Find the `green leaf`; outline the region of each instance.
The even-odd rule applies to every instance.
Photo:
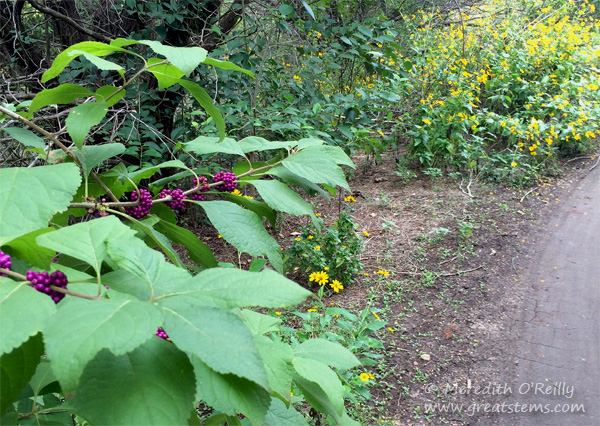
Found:
[[[319,385],[327,397],[335,411],[339,416],[344,412],[344,389],[336,373],[329,367],[325,364],[316,360],[299,357],[293,357],[292,362],[293,366],[297,373],[303,378]]]
[[[179,254],[174,249],[169,238],[157,230],[153,228],[154,222],[151,223],[147,221],[152,219],[157,220],[157,216],[151,215],[147,220],[140,221],[132,217],[128,218],[129,221],[134,229],[141,231],[147,235],[146,241],[150,240],[163,251],[174,265],[178,267],[183,267],[184,265],[181,260]]]
[[[361,365],[360,361],[347,349],[341,345],[321,338],[310,339],[303,342],[294,348],[294,353],[296,357],[301,357],[316,360],[326,364],[339,370],[348,370],[354,367]]]
[[[135,232],[123,224],[114,216],[105,217],[59,229],[53,232],[39,236],[36,241],[39,245],[49,248],[77,259],[82,260],[93,267],[98,275],[101,269],[102,264],[107,258],[107,240],[133,236]]]
[[[178,83],[190,92],[190,93],[198,102],[201,106],[213,119],[219,135],[221,139],[225,137],[225,122],[218,108],[214,104],[211,97],[208,94],[205,89],[200,86],[196,83],[186,80],[179,79]]]
[[[202,265],[205,268],[212,268],[217,266],[218,262],[210,248],[199,239],[195,234],[188,230],[168,222],[164,220],[160,220],[154,227],[155,229],[163,234],[175,243],[184,245],[190,258],[195,262]]]
[[[293,357],[293,352],[289,345],[279,341],[276,342],[265,336],[257,334],[254,338],[256,347],[264,363],[267,373],[269,384],[273,391],[286,397],[289,397],[294,371],[291,365],[291,361]]]
[[[171,64],[167,64],[153,65],[164,61],[157,58],[150,58],[148,61],[148,66],[152,66],[147,70],[157,79],[158,83],[159,90],[163,90],[174,85],[178,83],[180,78],[184,76],[184,74],[180,69],[175,66]]]
[[[215,137],[201,136],[184,144],[184,150],[187,152],[192,152],[199,155],[218,153],[232,154],[235,155],[244,156],[244,152],[235,140],[230,138],[226,138],[219,142],[219,138]]]
[[[191,360],[196,377],[196,398],[201,400],[217,410],[229,415],[244,414],[255,425],[263,425],[272,398],[267,391],[252,381],[239,377],[233,374],[222,374],[215,371],[196,356],[192,355]]]
[[[11,137],[26,146],[31,147],[45,149],[46,145],[43,139],[39,137],[31,131],[27,129],[23,128],[15,127],[9,127],[1,129],[5,132]]]
[[[270,141],[261,137],[253,136],[248,137],[244,138],[237,142],[237,145],[241,148],[244,153],[253,152],[272,150],[281,149],[285,149],[289,150],[298,144],[294,141],[285,142],[277,141]]]
[[[207,56],[207,51],[200,47],[176,47],[164,45],[157,41],[145,40],[139,40],[138,43],[149,46],[154,52],[163,56],[172,64],[188,76],[193,72],[200,63],[204,62]]]
[[[334,161],[320,153],[310,149],[306,149],[295,154],[282,161],[282,165],[291,172],[314,183],[320,183],[329,185],[333,187],[339,186],[350,191],[343,172]]]
[[[0,323],[2,326],[2,339],[0,339],[0,354],[4,354],[9,352],[18,347],[34,335],[40,332],[49,319],[56,311],[56,305],[48,296],[33,289],[24,282],[18,284],[2,279],[2,283],[0,286]]]
[[[111,107],[126,95],[126,90],[110,85],[105,85],[97,89],[95,93],[96,100],[99,102],[105,102],[107,107]]]
[[[204,306],[193,299],[185,297],[172,297],[161,301],[165,317],[164,328],[173,342],[180,348],[197,356],[211,368],[216,371],[225,374],[234,374],[252,381],[269,390],[267,375],[261,358],[255,346],[251,333],[239,317],[230,312]]]
[[[192,201],[202,207],[213,225],[223,237],[227,241],[233,245],[239,250],[247,253],[253,256],[260,256],[266,254],[273,265],[276,269],[281,271],[283,267],[281,260],[280,248],[276,241],[267,232],[256,214],[234,204],[226,201],[214,201],[206,202]]]
[[[109,349],[114,355],[121,355],[133,350],[154,335],[157,329],[162,323],[162,312],[153,304],[130,300],[111,300],[93,301],[72,297],[62,301],[57,315],[49,320],[43,330],[47,355],[51,362],[53,371],[58,379],[64,392],[71,392],[75,390],[85,366],[103,348]]]
[[[262,335],[271,332],[280,330],[281,320],[272,316],[263,314],[248,309],[244,309],[240,312],[247,326],[250,330],[253,335]]]
[[[46,106],[53,104],[67,104],[72,102],[76,99],[94,96],[94,93],[87,89],[81,86],[68,83],[64,83],[55,88],[43,90],[36,95],[29,106],[28,114],[31,115],[36,111]]]
[[[0,168],[0,175],[0,236],[0,247],[15,238],[37,229],[46,227],[50,218],[57,212],[66,210],[81,181],[78,167],[72,163],[30,168]]]
[[[254,180],[249,183],[256,187],[260,195],[267,204],[276,210],[299,216],[304,215],[308,215],[316,221],[313,210],[310,204],[305,201],[295,192],[282,182],[275,180]]]
[[[78,414],[92,424],[105,425],[141,426],[156,425],[184,425],[189,416],[190,410],[194,403],[195,386],[193,369],[187,356],[174,345],[157,337],[153,337],[144,344],[131,352],[117,356],[104,348],[86,367],[81,377],[79,389],[72,402]]]
[[[303,5],[307,12],[312,18],[313,20],[317,20],[316,19],[315,15],[311,7],[305,2],[307,1],[301,0],[302,5]]]
[[[84,146],[79,150],[73,150],[74,155],[78,158],[82,165],[83,172],[88,176],[94,167],[110,158],[111,158],[124,152],[126,148],[123,144],[117,143],[108,143],[108,144]]]
[[[56,257],[56,252],[52,250],[42,247],[37,244],[36,239],[39,235],[45,234],[54,231],[54,228],[41,228],[37,230],[24,235],[7,243],[6,246],[11,248],[9,254],[24,261],[33,266],[46,270],[50,268],[52,258]]]
[[[179,268],[165,261],[164,256],[159,252],[148,247],[144,242],[137,238],[128,238],[118,239],[108,240],[108,255],[114,260],[117,265],[137,278],[137,280],[127,279],[121,275],[117,275],[120,279],[115,279],[114,275],[109,277],[117,290],[126,292],[144,300],[148,300],[168,294],[176,294],[187,289],[193,277],[184,269]],[[117,274],[121,271],[114,271]]]
[[[272,397],[270,406],[266,416],[264,426],[309,426],[303,415],[294,409],[293,406],[287,407],[285,403],[278,398]]]
[[[332,416],[338,426],[360,426],[360,424],[349,417],[345,411],[340,416],[327,395],[318,384],[297,376],[294,380],[295,384],[300,388],[307,402],[316,409],[321,412]]]
[[[287,16],[293,13],[294,12],[294,8],[292,6],[285,4],[281,4],[278,9],[280,13],[284,16]]]
[[[41,333],[39,333],[30,338],[20,346],[14,349],[9,353],[3,354],[0,358],[0,382],[2,385],[0,388],[0,416],[4,415],[11,405],[16,399],[34,374],[44,352],[44,347]]]
[[[255,306],[274,308],[294,305],[304,302],[312,293],[273,270],[268,269],[261,272],[252,272],[230,268],[212,268],[203,271],[194,277],[194,285],[187,291],[182,290],[181,293],[204,301],[210,301],[217,306],[225,308]]]
[[[29,382],[30,386],[31,396],[35,396],[42,395],[48,391],[60,389],[57,380],[52,371],[50,363],[45,357],[37,366],[35,373]]]
[[[284,167],[280,165],[269,170],[267,173],[268,174],[279,177],[290,184],[298,186],[305,190],[309,194],[318,193],[322,196],[329,199],[331,195],[316,184],[309,180],[295,174],[290,171]]]
[[[255,213],[259,218],[263,218],[268,220],[271,224],[271,226],[275,227],[277,219],[277,215],[276,211],[264,203],[259,201],[236,195],[229,193],[223,193],[223,195],[226,200],[241,206]]]
[[[69,63],[84,53],[87,53],[95,56],[100,57],[116,52],[133,53],[118,46],[113,46],[100,42],[88,41],[75,44],[66,49],[55,58],[50,68],[42,76],[41,82],[44,83],[59,75]]]
[[[70,51],[70,56],[79,55],[83,56],[100,70],[113,71],[117,71],[123,78],[124,74],[124,70],[123,67],[113,62],[103,59],[99,57],[80,50],[75,49]]]
[[[91,128],[102,121],[108,111],[107,102],[88,102],[79,105],[71,110],[65,121],[67,127],[67,131],[77,147],[77,148],[81,149],[88,134]],[[116,144],[107,144],[111,146]],[[104,147],[108,145],[100,145]],[[97,145],[95,148],[99,148]]]
[[[253,72],[240,67],[232,62],[227,61],[223,61],[212,58],[207,57],[203,63],[222,69],[227,70],[234,70],[248,75],[255,78],[255,76]]]

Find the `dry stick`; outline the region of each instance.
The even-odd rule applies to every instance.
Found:
[[[597,160],[595,164],[589,169],[589,171],[593,170],[597,165],[598,167],[598,165],[600,161],[600,155],[599,155]]]
[[[61,293],[71,295],[73,296],[91,300],[103,300],[106,298],[99,296],[93,296],[79,293],[75,292],[52,285],[49,285],[51,289]],[[0,273],[8,275],[26,282],[31,282],[27,280],[27,277],[21,274],[8,270],[9,269],[0,268]]]
[[[522,203],[523,201],[527,196],[528,195],[535,190],[539,188],[536,187],[534,188],[533,188],[526,193],[525,194],[520,200],[519,202]]]
[[[448,273],[440,274],[439,277],[446,277],[475,271],[476,270],[483,268],[484,264],[479,266],[468,270],[449,272]],[[410,275],[415,276],[424,275],[424,273],[417,272],[403,271],[399,271],[394,273],[404,275]]]

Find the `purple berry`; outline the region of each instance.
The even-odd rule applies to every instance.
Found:
[[[200,176],[197,180],[194,176],[193,181],[193,185],[192,189],[196,188],[201,187],[200,191],[203,192],[207,191],[210,188],[207,181],[206,177],[202,176]],[[191,199],[197,201],[204,201],[206,196],[202,193],[194,193],[192,194],[191,195]]]
[[[149,212],[152,206],[152,196],[149,191],[140,188],[139,192],[139,196],[140,204],[135,207],[126,207],[125,209],[127,214],[137,219],[140,219],[146,216]],[[138,192],[133,190],[129,197],[129,201],[138,201]]]
[[[0,268],[6,269],[10,269],[12,265],[11,258],[11,257],[0,250]],[[7,276],[4,274],[0,274],[0,276]]]
[[[65,289],[67,288],[68,281],[66,275],[61,271],[56,271],[50,274],[47,271],[39,272],[29,270],[26,274],[27,280],[31,282],[30,287],[31,287],[38,291],[49,295],[55,303],[59,303],[64,298],[65,294],[52,289],[51,285]]]
[[[168,340],[169,338],[169,337],[165,331],[161,328],[159,327],[157,331],[156,332],[156,336],[157,336],[165,340]]]
[[[238,184],[234,182],[236,178],[236,174],[229,172],[224,172],[220,171],[213,178],[213,183],[223,182],[215,187],[218,191],[225,192],[231,192],[235,190]]]
[[[165,198],[168,196],[172,196],[172,201],[165,202],[169,207],[174,210],[182,210],[185,206],[184,199],[187,199],[187,197],[181,189],[177,189],[171,190],[167,189],[163,189],[159,194],[159,198]]]

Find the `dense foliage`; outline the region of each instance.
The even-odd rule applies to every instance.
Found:
[[[352,369],[371,365],[382,342],[372,335],[386,325],[369,306],[357,314],[320,303],[324,292],[337,293],[355,281],[365,230],[357,229],[348,210],[341,212],[336,223],[327,228],[300,192],[327,197],[349,190],[346,178],[354,166],[347,154],[362,152],[377,158],[394,148],[401,180],[411,180],[420,169],[433,179],[447,172],[466,179],[485,178],[522,185],[559,166],[558,157],[591,150],[600,133],[600,10],[590,0],[444,2],[440,1],[362,2],[254,2],[136,1],[53,2],[0,0],[0,57],[2,78],[0,116],[0,247],[1,399],[2,424],[72,424],[74,417],[79,424],[198,424],[195,407],[202,403],[205,424],[354,424],[344,402],[368,398],[369,372]],[[183,224],[196,216],[236,251],[251,258],[247,271],[239,264],[221,263],[209,247]],[[307,216],[312,224],[302,228],[284,252],[273,236],[279,215]],[[285,271],[320,289],[315,295],[285,277]],[[294,306],[315,296],[308,311],[268,310]],[[192,262],[185,261],[174,245],[181,245]],[[302,321],[295,329],[285,322]]]

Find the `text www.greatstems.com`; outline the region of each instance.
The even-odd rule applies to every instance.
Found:
[[[446,404],[438,403],[427,403],[423,406],[425,413],[431,413],[464,414],[471,416],[481,413],[554,413],[578,412],[585,413],[585,409],[583,404],[534,404],[510,403],[503,402],[494,404],[488,403],[472,403],[468,405],[463,404],[445,403]]]

